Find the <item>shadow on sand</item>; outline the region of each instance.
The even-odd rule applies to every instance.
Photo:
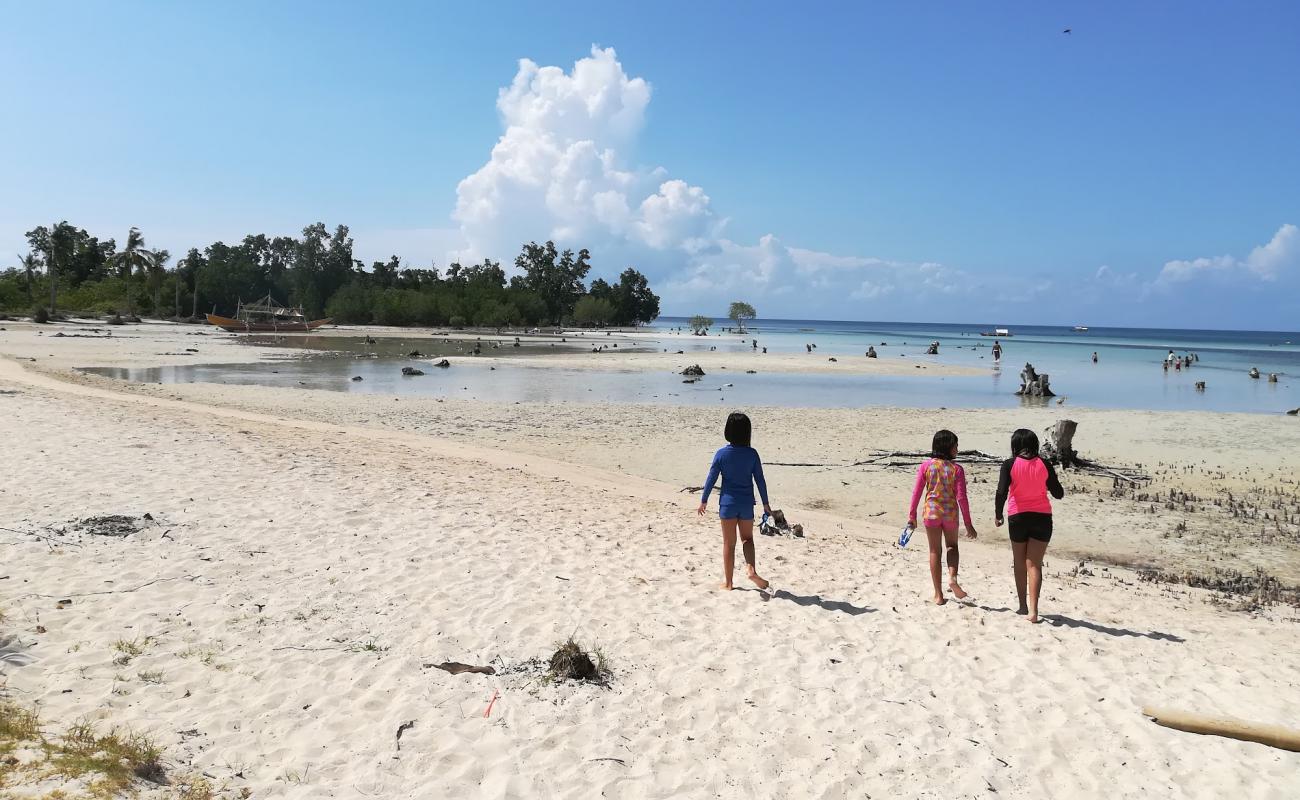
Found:
[[[1116,637],[1137,637],[1179,643],[1185,643],[1185,639],[1175,635],[1158,631],[1140,632],[1128,629],[1110,627],[1084,620],[1080,620],[1056,614],[1043,614],[1040,619],[1054,626],[1064,626],[1072,628],[1081,628]]]
[[[1148,638],[1154,640],[1184,643],[1185,639],[1176,635],[1157,631],[1141,632],[1123,628],[1109,627],[1085,620],[1076,619],[1057,614],[1041,614],[1040,620],[1055,627],[1081,628],[1116,637],[1125,637]],[[1013,611],[1008,607],[994,607],[966,602],[960,604],[992,613],[1005,613]]]
[[[815,606],[828,611],[839,612],[854,616],[875,612],[875,608],[859,607],[843,601],[826,600],[817,595],[803,596],[793,594],[783,589],[779,589],[772,595],[773,599],[787,600],[802,606]]]

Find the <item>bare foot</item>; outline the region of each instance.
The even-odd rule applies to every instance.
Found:
[[[965,599],[968,595],[954,579],[949,584],[949,588],[957,599]]]
[[[733,586],[729,583],[721,583],[718,588],[723,591],[733,591]]]
[[[1027,606],[1022,606],[1017,609],[1015,613],[1018,615],[1027,615],[1029,612]]]
[[[748,578],[761,590],[765,590],[769,588],[770,582],[755,573],[751,573]]]
[[[1028,615],[1028,622],[1032,624],[1037,624],[1040,620],[1036,610]]]
[[[933,602],[937,605],[944,605],[947,601],[945,597],[941,593],[933,598]]]

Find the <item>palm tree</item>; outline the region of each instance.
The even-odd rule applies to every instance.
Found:
[[[56,314],[57,295],[58,283],[57,250],[54,240],[60,231],[60,224],[51,226],[49,235],[46,239],[47,250],[46,255],[46,270],[50,288],[49,317],[53,318]]]
[[[162,318],[160,309],[161,301],[160,297],[162,283],[166,273],[165,265],[170,259],[170,252],[165,249],[158,249],[149,253],[148,272],[149,282],[153,295],[153,313],[155,317]]]
[[[126,244],[122,251],[113,256],[113,261],[126,283],[126,303],[128,316],[134,316],[132,284],[132,277],[134,273],[139,272],[143,273],[148,267],[151,254],[144,246],[143,236],[137,228],[133,227],[129,231]]]
[[[32,292],[34,272],[39,263],[38,257],[34,254],[29,252],[27,255],[18,256],[25,272],[25,280],[27,300],[28,307],[33,304],[33,294]]]

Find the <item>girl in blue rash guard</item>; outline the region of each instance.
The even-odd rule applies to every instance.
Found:
[[[724,590],[731,590],[737,534],[741,540],[749,579],[762,590],[766,590],[770,583],[757,573],[753,538],[754,502],[753,484],[757,485],[765,513],[771,512],[759,453],[751,447],[751,422],[745,414],[736,412],[729,415],[723,435],[730,444],[716,451],[705,483],[698,512],[701,516],[705,514],[709,497],[720,475],[722,480],[719,501],[719,513],[723,537]]]

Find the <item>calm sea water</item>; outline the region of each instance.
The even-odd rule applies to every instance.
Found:
[[[798,353],[814,361],[862,359],[869,344],[886,360],[905,356],[925,362],[976,367],[982,374],[961,377],[774,374],[716,370],[696,384],[682,384],[680,376],[668,373],[573,370],[512,365],[490,370],[480,365],[442,370],[407,359],[342,357],[283,361],[251,365],[199,365],[163,368],[94,370],[114,377],[149,382],[211,382],[273,385],[363,393],[479,398],[510,402],[638,402],[721,406],[774,405],[805,407],[854,407],[882,405],[929,407],[1017,407],[1024,401],[1014,396],[1024,362],[1031,362],[1040,373],[1050,373],[1052,388],[1072,406],[1129,409],[1229,411],[1275,413],[1300,406],[1300,333],[1112,328],[1075,332],[1066,327],[1010,326],[1012,336],[1001,340],[1004,350],[1001,366],[994,365],[990,350],[993,339],[978,334],[995,326],[795,320],[757,320],[744,335],[719,331],[703,338],[676,331],[686,320],[663,317],[635,341],[635,349],[753,352],[752,339],[771,353]],[[1170,348],[1177,354],[1196,353],[1200,359],[1189,370],[1164,372],[1160,365]],[[399,369],[408,363],[422,367],[425,377],[403,378]],[[503,352],[514,356],[552,346],[545,342]],[[938,356],[923,355],[932,340],[941,343]],[[1258,381],[1247,377],[1252,366],[1264,374]],[[1194,390],[1195,381],[1206,381],[1205,392]],[[1278,383],[1268,382],[1269,373],[1279,373]],[[634,344],[621,339],[621,349]]]

